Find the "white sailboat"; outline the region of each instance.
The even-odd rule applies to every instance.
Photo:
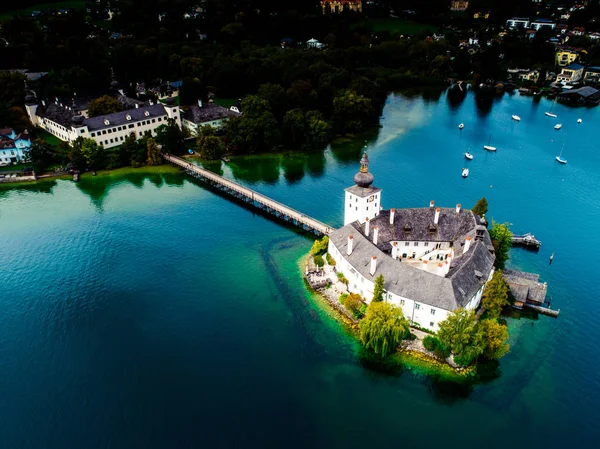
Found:
[[[556,100],[555,99],[551,106],[550,111],[545,112],[545,115],[554,118],[558,117],[557,116],[556,114],[552,113],[552,110],[556,102]]]
[[[555,130],[560,130],[562,128],[562,124],[556,124],[554,127]]]
[[[582,123],[582,119],[580,117],[577,121],[578,124],[581,124]]]
[[[498,149],[495,147],[490,145],[491,141],[491,133],[488,142],[488,144],[483,146],[484,149],[488,151],[494,151],[494,152]]]
[[[467,160],[472,160],[474,156],[469,152],[468,151],[464,153],[464,155]]]
[[[562,155],[564,148],[564,141],[562,146],[560,154],[557,156],[556,157],[556,161],[562,164],[566,164],[567,162],[567,160],[566,159],[562,159]]]
[[[462,171],[462,177],[464,178],[468,177],[469,173],[469,169],[467,168],[463,168]]]
[[[516,121],[520,121],[522,119],[517,115],[512,115],[512,120]]]

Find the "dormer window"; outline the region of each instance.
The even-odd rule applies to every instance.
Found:
[[[110,126],[110,121],[107,119],[105,119],[104,122],[104,124],[108,126],[109,124]]]
[[[127,113],[126,118],[128,121],[131,120],[131,116],[128,114]]]
[[[150,115],[149,111],[145,111],[144,114],[146,117],[150,116]]]

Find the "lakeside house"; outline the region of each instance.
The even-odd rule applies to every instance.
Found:
[[[11,128],[6,126],[0,129],[0,166],[22,163],[27,161],[29,157],[28,152],[31,146],[31,139],[27,129],[18,134]]]
[[[585,69],[584,78],[584,82],[589,82],[596,83],[600,82],[600,67],[596,66],[591,66],[593,67],[588,67]]]
[[[546,19],[539,19],[531,23],[531,28],[537,31],[544,28],[554,30],[556,27],[556,23],[550,20]]]
[[[469,6],[469,1],[457,0],[452,0],[450,3],[450,10],[454,12],[462,12],[467,10]]]
[[[506,24],[508,28],[513,29],[524,29],[529,28],[530,22],[531,21],[527,18],[521,18],[515,17],[508,20],[507,20]]]
[[[561,73],[558,74],[556,81],[564,83],[573,83],[578,81],[583,78],[584,66],[580,64],[570,64],[569,66],[562,68]]]
[[[197,136],[200,127],[209,125],[214,128],[220,128],[225,120],[232,117],[239,117],[241,114],[237,106],[233,106],[229,109],[218,105],[211,100],[207,103],[203,103],[202,100],[198,100],[198,105],[191,105],[182,116],[182,126],[190,131],[191,136]]]
[[[135,135],[138,140],[148,131],[154,137],[158,127],[166,123],[168,119],[173,119],[181,127],[180,107],[175,105],[173,99],[169,98],[166,104],[155,104],[151,101],[146,103],[132,99],[122,98],[118,100],[125,105],[133,105],[129,109],[119,112],[89,118],[81,114],[79,110],[67,104],[62,103],[57,99],[53,102],[38,101],[29,95],[26,99],[25,107],[30,120],[35,126],[39,126],[63,141],[70,143],[79,137],[90,138],[105,148],[110,148],[120,145],[130,133]]]
[[[600,104],[600,90],[594,88],[589,86],[584,86],[584,87],[569,90],[559,93],[557,97],[559,101],[569,104],[582,105],[596,105]]]
[[[479,306],[487,282],[491,279],[494,269],[495,254],[484,217],[476,216],[471,210],[463,210],[459,204],[452,208],[436,208],[433,201],[425,208],[394,209],[383,210],[381,206],[382,190],[373,186],[373,176],[368,170],[369,161],[366,153],[362,156],[360,171],[354,177],[355,185],[345,189],[344,226],[330,234],[328,252],[335,261],[338,272],[342,272],[348,281],[348,290],[364,297],[368,303],[372,299],[375,280],[382,273],[385,283],[384,300],[402,308],[404,314],[412,324],[436,332],[440,323],[446,319],[449,313],[460,307],[475,309]]]
[[[555,64],[559,66],[567,66],[577,61],[580,56],[582,49],[575,48],[569,47],[557,47],[555,55]]]

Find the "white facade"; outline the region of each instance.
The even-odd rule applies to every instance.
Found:
[[[506,21],[506,23],[508,28],[528,28],[530,23],[529,19],[525,18],[512,18]]]
[[[531,23],[531,28],[532,28],[537,31],[538,31],[543,28],[555,29],[557,24],[549,21],[537,21]]]
[[[0,166],[11,165],[9,164],[25,162],[29,159],[27,153],[28,148],[10,148],[6,149],[0,149]]]
[[[359,189],[348,188],[345,193],[344,225],[358,221],[362,224],[366,221],[367,217],[370,220],[378,215],[381,207],[381,189],[364,189],[367,194],[362,194],[356,191]]]
[[[182,120],[182,126],[189,131],[191,136],[195,137],[198,136],[198,132],[200,127],[205,126],[210,126],[216,129],[221,128],[225,119],[218,119],[196,124],[193,122],[184,118]]]

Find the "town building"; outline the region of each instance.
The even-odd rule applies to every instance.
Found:
[[[570,64],[569,66],[562,68],[561,72],[557,76],[557,82],[569,83],[573,83],[578,81],[583,78],[584,66],[580,64]]]
[[[518,74],[519,80],[524,81],[528,81],[536,83],[538,82],[540,74],[538,70],[529,70],[531,71],[526,71]]]
[[[27,97],[25,107],[31,122],[36,126],[39,126],[63,141],[70,143],[79,137],[94,139],[97,143],[105,148],[110,148],[118,146],[132,133],[139,139],[147,132],[154,136],[158,127],[166,124],[168,119],[174,119],[176,124],[181,128],[181,121],[180,110],[170,98],[167,104],[141,103],[132,99],[133,108],[120,112],[88,118],[81,114],[77,109],[56,100],[49,103],[44,102],[38,103],[33,97]]]
[[[596,105],[600,104],[600,90],[594,88],[589,86],[585,86],[577,89],[573,89],[562,92],[558,95],[558,100],[565,103],[569,104],[588,105]]]
[[[571,64],[575,62],[579,57],[580,53],[580,49],[576,49],[568,47],[558,47],[556,53],[555,61],[556,65],[561,66],[566,66]]]
[[[473,310],[479,306],[486,283],[492,278],[495,255],[484,217],[478,216],[458,205],[451,208],[437,208],[432,200],[429,207],[420,208],[384,210],[381,205],[382,190],[373,186],[374,177],[369,171],[369,158],[364,154],[360,163],[360,171],[354,177],[355,185],[345,189],[344,226],[330,234],[328,252],[336,263],[336,269],[347,278],[349,291],[363,296],[368,303],[372,300],[375,280],[381,274],[384,279],[384,300],[402,308],[404,314],[412,324],[433,331],[438,331],[440,322],[446,319],[449,313],[461,307]]]
[[[450,10],[456,12],[460,12],[465,11],[468,9],[469,5],[469,1],[460,1],[452,0],[450,4]]]
[[[596,66],[591,66],[593,67],[588,67],[585,69],[584,76],[584,82],[589,82],[596,83],[600,82],[600,67]]]
[[[29,159],[28,152],[31,146],[31,139],[27,130],[25,130],[17,135],[13,129],[6,126],[0,129],[0,166],[15,164],[25,162]]]
[[[362,4],[360,0],[321,0],[322,13],[338,13],[351,10],[357,12],[362,12]]]
[[[506,24],[508,28],[513,29],[524,29],[529,28],[530,22],[531,21],[527,18],[512,18],[508,20],[507,20]]]
[[[230,109],[220,106],[209,100],[209,103],[203,103],[200,99],[197,105],[191,105],[182,116],[182,126],[190,131],[191,136],[197,136],[200,127],[205,126],[210,126],[214,128],[220,128],[225,120],[232,117],[239,117],[241,114],[236,106],[231,106],[237,110]]]
[[[552,20],[544,19],[539,19],[531,23],[531,28],[532,28],[537,31],[541,29],[549,29],[554,30],[556,27],[556,23],[551,21]]]

